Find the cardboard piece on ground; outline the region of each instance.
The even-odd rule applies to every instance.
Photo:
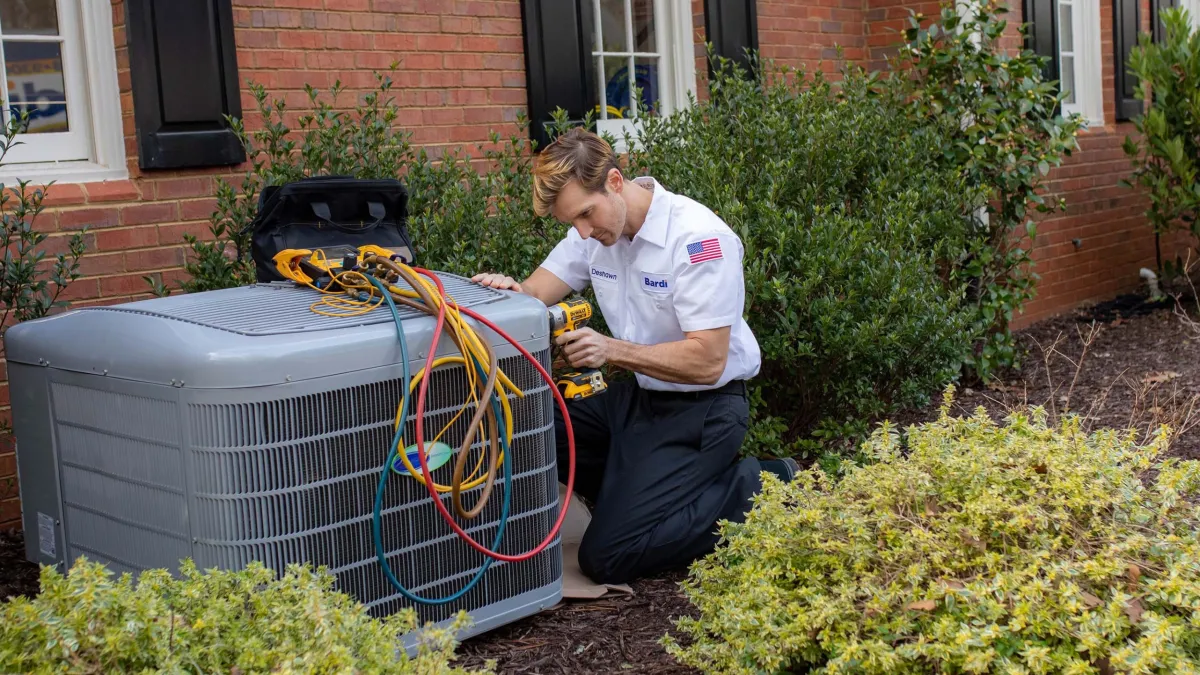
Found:
[[[590,520],[590,512],[576,495],[572,495],[567,514],[560,532],[563,557],[563,597],[575,599],[598,599],[617,594],[633,594],[632,588],[625,584],[598,584],[582,573],[578,560],[579,545]],[[558,486],[560,503],[566,496],[565,486],[560,483]]]

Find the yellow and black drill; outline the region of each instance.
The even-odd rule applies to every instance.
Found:
[[[585,327],[592,314],[592,308],[590,303],[580,298],[558,303],[548,308],[552,338],[556,338],[565,333]],[[565,373],[555,381],[564,399],[582,399],[606,391],[607,385],[599,369],[588,369]]]

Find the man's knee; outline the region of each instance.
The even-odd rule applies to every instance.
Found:
[[[578,560],[581,571],[594,582],[604,584],[620,584],[633,580],[637,575],[629,561],[636,558],[633,551],[623,548],[616,542],[595,536],[589,536],[593,532],[587,532],[584,537],[578,551]]]

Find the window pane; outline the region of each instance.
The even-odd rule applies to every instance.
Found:
[[[655,0],[633,0],[632,4],[633,18],[633,32],[635,51],[640,52],[656,52],[654,11]]]
[[[639,58],[635,59],[635,85],[639,90],[639,97],[642,106],[652,113],[661,112],[661,94],[659,84],[659,71],[661,67],[661,58]]]
[[[626,38],[627,20],[625,12],[625,0],[600,0],[600,13],[601,19],[599,24],[602,34],[602,46],[601,51],[618,52],[625,52],[629,51]]]
[[[23,110],[29,114],[27,132],[34,133],[68,130],[64,79],[62,69],[61,44],[52,42],[29,42],[4,40],[3,46],[8,88],[9,107],[11,112],[19,115]]]
[[[1061,51],[1068,52],[1074,52],[1073,33],[1073,6],[1068,3],[1063,3],[1059,2],[1059,26],[1060,42],[1059,47]]]
[[[1076,103],[1075,86],[1075,60],[1073,56],[1062,56],[1060,60],[1061,78],[1060,76],[1061,87],[1066,95],[1064,102],[1067,105]]]
[[[605,99],[609,107],[608,112],[608,117],[628,118],[632,116],[629,109],[630,103],[629,61],[628,57],[604,57],[604,68],[605,80],[604,87]]]
[[[47,35],[58,35],[58,25],[55,0],[0,0],[0,29],[5,35],[22,34]]]

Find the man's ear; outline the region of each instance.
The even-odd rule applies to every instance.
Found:
[[[624,179],[620,170],[616,168],[610,168],[606,176],[606,186],[609,192],[615,194],[619,194],[623,189]]]

